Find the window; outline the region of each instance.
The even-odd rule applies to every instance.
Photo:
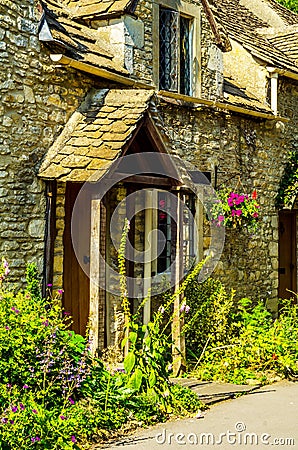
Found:
[[[191,72],[192,50],[191,40],[192,20],[183,16],[179,12],[166,8],[160,7],[159,12],[159,88],[163,90],[178,92],[182,94],[191,95]]]
[[[196,97],[201,97],[201,32],[200,28],[201,18],[201,7],[198,3],[192,3],[181,0],[154,0],[152,7],[153,13],[152,33],[153,35],[153,80],[159,90],[167,91],[177,95],[181,94]]]
[[[190,52],[191,48],[190,38],[191,36],[191,20],[181,15],[176,11],[161,7],[159,11],[159,88],[168,91],[179,92],[182,94],[191,95],[191,90]]]

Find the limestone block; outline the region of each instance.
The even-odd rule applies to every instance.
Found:
[[[45,221],[40,219],[34,219],[29,222],[28,231],[29,235],[32,237],[37,238],[44,239],[45,225]]]
[[[33,89],[30,87],[25,85],[24,88],[24,90],[25,100],[30,103],[35,103],[35,99]]]

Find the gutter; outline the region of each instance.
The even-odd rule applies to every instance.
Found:
[[[275,73],[279,75],[283,76],[296,80],[298,80],[298,73],[296,73],[289,71],[285,69],[281,69],[274,67],[267,67],[268,72],[271,74]]]
[[[221,102],[203,99],[165,91],[159,91],[158,95],[164,98],[170,98],[182,101],[187,103],[200,104],[216,108],[223,110],[227,110],[243,114],[257,117],[265,119],[280,121],[285,122],[289,122],[288,118],[283,117],[272,114],[260,112],[255,110],[246,109],[239,106],[228,104]]]
[[[156,86],[134,80],[130,78],[110,72],[108,70],[96,67],[89,64],[72,59],[62,54],[51,54],[50,57],[53,62],[63,64],[76,69],[125,85],[134,88],[153,90],[156,90]],[[158,94],[160,97],[176,99],[183,102],[207,106],[217,108],[223,110],[227,110],[251,116],[253,116],[265,119],[274,120],[285,122],[290,121],[287,118],[271,114],[243,108],[235,105],[228,104],[221,102],[204,99],[166,91],[159,91]]]
[[[155,89],[155,86],[125,77],[126,76],[116,74],[105,69],[99,68],[86,63],[75,60],[66,56],[62,54],[51,54],[50,57],[53,62],[63,64],[76,69],[113,81],[119,83],[129,86],[142,89],[146,89],[150,90]]]

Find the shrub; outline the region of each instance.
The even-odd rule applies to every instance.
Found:
[[[229,339],[233,332],[234,323],[233,318],[233,312],[235,308],[234,299],[234,291],[228,294],[220,281],[209,277],[205,282],[199,283],[195,280],[187,286],[185,293],[185,298],[187,303],[191,309],[191,315],[186,316],[185,333],[188,361],[196,362],[201,356],[204,349],[219,345],[224,345]]]
[[[287,300],[282,301],[279,318],[273,320],[263,301],[254,306],[249,299],[242,299],[234,316],[235,328],[226,345],[219,343],[214,343],[206,349],[200,362],[200,366],[196,369],[196,374],[199,378],[207,380],[218,380],[239,383],[247,383],[256,382],[263,383],[282,378],[298,376],[298,323],[297,318],[298,306]]]

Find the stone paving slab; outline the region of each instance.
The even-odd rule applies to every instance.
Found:
[[[240,394],[246,394],[251,393],[255,391],[260,388],[260,385],[238,385],[230,383],[211,382],[205,381],[201,381],[194,378],[174,378],[170,380],[173,382],[189,388],[194,392],[197,393],[202,402],[206,404],[211,404],[220,401],[235,397]]]

